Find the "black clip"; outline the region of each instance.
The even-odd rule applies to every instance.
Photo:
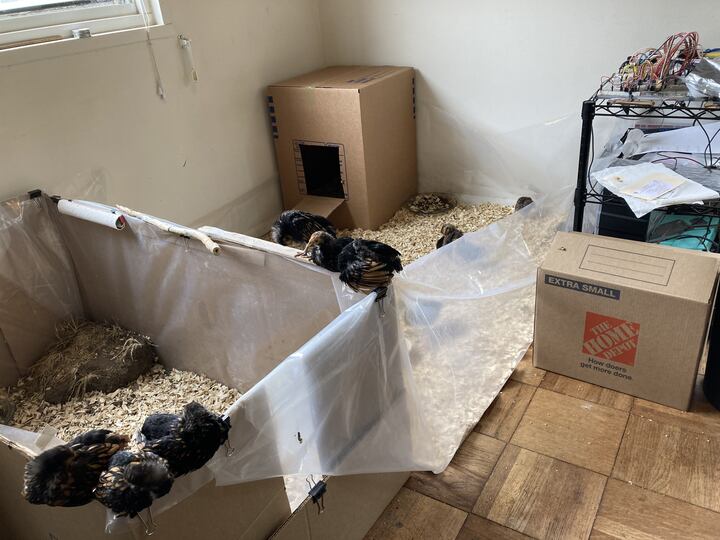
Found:
[[[33,189],[35,190],[28,191],[28,193],[27,193],[30,199],[34,199],[40,197],[42,194],[42,190],[38,189]]]
[[[325,511],[324,502],[324,496],[327,490],[327,486],[324,481],[320,480],[312,486],[308,494],[311,498],[313,502],[318,505],[318,515]]]

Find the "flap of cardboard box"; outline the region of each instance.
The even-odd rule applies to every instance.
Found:
[[[271,85],[277,87],[327,88],[350,89],[358,89],[369,86],[385,78],[413,68],[390,66],[336,66],[330,67]]]
[[[314,196],[304,196],[293,209],[300,210],[325,217],[329,217],[337,208],[345,202],[344,199],[328,197]]]
[[[593,235],[561,232],[557,236],[542,266],[543,271],[576,276],[612,284],[623,285],[704,303],[708,301],[713,292],[720,265],[720,257],[702,252]]]

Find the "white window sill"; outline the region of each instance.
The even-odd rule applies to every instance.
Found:
[[[147,41],[147,33],[145,28],[135,28],[94,35],[89,38],[78,39],[72,38],[0,50],[0,67],[5,67],[87,52],[139,43]],[[150,36],[152,40],[176,38],[177,34],[172,24],[150,26]]]

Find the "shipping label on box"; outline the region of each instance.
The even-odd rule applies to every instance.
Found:
[[[654,245],[576,233],[559,233],[538,273],[535,330],[534,362],[537,367],[681,409],[689,407],[700,357],[704,349],[711,310],[713,304],[720,259],[714,255]]]

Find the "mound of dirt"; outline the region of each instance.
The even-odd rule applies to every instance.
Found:
[[[49,403],[64,403],[74,397],[80,397],[89,392],[98,391],[109,393],[119,388],[126,386],[151,369],[158,359],[155,345],[148,337],[132,332],[114,324],[85,321],[69,321],[60,325],[57,329],[58,340],[40,360],[32,367],[28,381],[30,389]]]

